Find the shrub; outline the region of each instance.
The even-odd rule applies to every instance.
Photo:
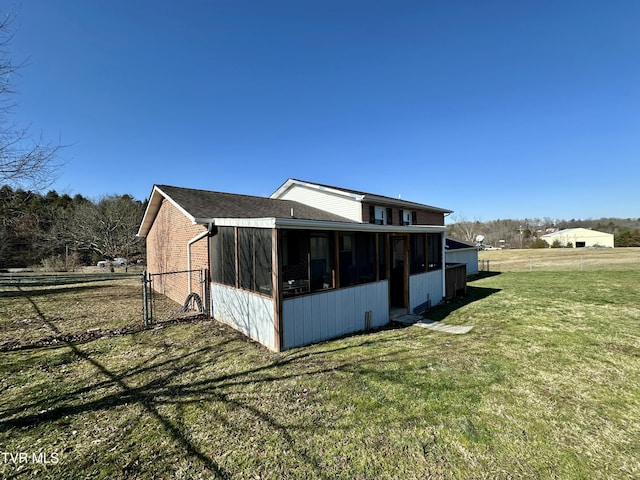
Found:
[[[530,242],[530,248],[538,249],[543,248],[548,248],[548,244],[545,240],[538,238],[536,238]]]
[[[66,271],[66,267],[65,262],[61,255],[56,255],[45,258],[41,261],[44,272],[59,272]]]

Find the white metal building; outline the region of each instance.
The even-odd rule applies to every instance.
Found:
[[[554,242],[558,241],[561,247],[565,247],[570,246],[574,248],[597,247],[601,247],[614,248],[614,235],[584,228],[571,228],[543,235],[541,238],[547,242],[551,246]]]

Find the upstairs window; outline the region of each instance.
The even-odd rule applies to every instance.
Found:
[[[417,212],[413,211],[404,210],[400,210],[400,215],[399,224],[402,225],[408,226],[409,225],[413,225],[417,224]]]
[[[385,209],[384,207],[380,207],[371,205],[369,208],[369,223],[380,225],[385,225],[390,223],[387,218],[388,216],[387,214],[390,209]]]

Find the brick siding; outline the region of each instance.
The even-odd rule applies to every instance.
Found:
[[[417,211],[417,225],[433,225],[444,226],[444,213],[436,212],[425,209],[416,209],[408,208],[404,211]],[[369,207],[373,204],[362,202],[362,219],[363,223],[369,223],[370,215]],[[400,215],[400,208],[396,206],[392,206],[392,225],[399,225]],[[374,204],[372,205],[385,208],[385,212],[390,207],[380,204]]]
[[[193,225],[190,219],[188,218],[170,202],[165,199],[162,204],[146,238],[147,254],[147,271],[152,274],[183,271],[188,269],[187,254],[188,242],[207,229],[201,225]],[[183,303],[189,293],[188,288],[188,274],[183,274],[169,276],[155,277],[154,289],[164,294],[178,303]],[[206,237],[191,245],[191,269],[193,270],[209,268],[208,241]],[[199,286],[199,278],[196,272],[192,277],[192,289],[197,290]]]

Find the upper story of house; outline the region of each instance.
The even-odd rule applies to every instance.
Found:
[[[274,199],[291,200],[347,218],[355,222],[383,225],[426,225],[443,226],[445,216],[453,212],[449,210],[395,198],[342,188],[293,179],[289,179],[270,196]]]

